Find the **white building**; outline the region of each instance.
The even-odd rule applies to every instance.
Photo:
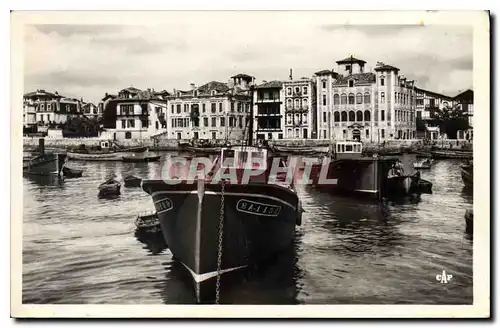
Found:
[[[66,123],[69,116],[77,116],[81,114],[81,101],[77,99],[66,97],[59,95],[57,91],[54,93],[48,92],[44,90],[37,90],[23,95],[23,117],[25,126],[31,125],[46,126],[53,124],[57,124]]]
[[[298,80],[283,81],[283,88],[285,91],[285,117],[284,121],[285,137],[287,139],[295,139],[300,138],[305,139],[309,139],[313,137],[313,114],[315,110],[315,104],[316,104],[314,83],[312,79],[303,78]]]
[[[253,129],[254,139],[259,140],[283,139],[284,135],[285,117],[285,109],[283,104],[285,97],[285,93],[283,87],[283,82],[279,81],[267,81],[257,86],[256,85],[253,95]]]
[[[112,130],[114,138],[118,140],[129,139],[138,139],[147,138],[153,135],[166,132],[166,124],[167,102],[163,97],[158,96],[155,92],[149,89],[145,90],[141,90],[133,87],[129,87],[120,91],[117,97],[111,100],[116,106],[116,127]]]

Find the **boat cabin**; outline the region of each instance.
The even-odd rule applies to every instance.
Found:
[[[222,148],[220,158],[220,162],[223,168],[250,169],[261,167],[267,167],[267,161],[268,153],[267,149],[255,147],[247,146],[235,146],[237,147],[226,148]]]
[[[335,159],[357,158],[362,156],[362,143],[357,141],[337,141],[333,146],[333,155]]]

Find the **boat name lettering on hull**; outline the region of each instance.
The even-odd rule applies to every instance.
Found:
[[[173,209],[173,203],[171,199],[167,198],[163,198],[163,199],[156,201],[155,204],[154,203],[157,213],[159,213],[169,211]]]
[[[237,211],[250,214],[266,216],[278,216],[281,210],[281,206],[274,205],[257,202],[244,199],[240,199],[237,203],[236,207]]]

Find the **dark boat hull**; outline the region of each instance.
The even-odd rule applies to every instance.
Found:
[[[461,169],[461,174],[462,180],[466,188],[472,188],[473,186],[473,171],[472,167],[468,166],[462,166]]]
[[[65,178],[75,178],[82,177],[83,173],[83,170],[79,170],[70,168],[65,166],[62,171]]]
[[[201,302],[215,293],[214,286],[218,270],[219,229],[221,221],[221,185],[201,182],[190,184],[168,184],[160,180],[143,180],[142,188],[152,196],[165,240],[177,260],[181,262],[191,275],[194,283],[196,298]],[[266,260],[281,250],[286,249],[292,243],[297,220],[298,198],[295,192],[287,188],[268,184],[253,184],[245,185],[229,184],[224,187],[223,225],[221,273],[225,275]]]
[[[127,187],[140,187],[141,185],[142,179],[138,177],[132,176],[126,176],[124,180],[124,186]]]
[[[121,184],[116,181],[112,181],[114,182],[105,183],[100,185],[98,189],[99,189],[98,198],[107,198],[119,196],[121,193]]]
[[[148,156],[144,157],[136,156],[138,157],[132,156],[124,156],[126,157],[122,157],[122,161],[125,162],[136,162],[134,163],[141,162],[152,162],[159,161],[161,157],[162,156]]]
[[[23,173],[31,175],[41,175],[46,176],[48,175],[61,176],[64,165],[65,165],[66,155],[62,154],[52,153],[47,153],[25,161],[23,159]]]
[[[375,158],[367,157],[365,158],[332,160],[328,166],[327,174],[321,172],[322,169],[326,171],[321,165],[313,166],[311,171],[312,183],[315,188],[322,189],[349,195],[361,196],[376,199],[383,195],[385,190],[384,182],[391,165],[396,160],[393,158]],[[332,181],[327,183],[320,181],[320,174]]]

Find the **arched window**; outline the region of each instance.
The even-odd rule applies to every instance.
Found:
[[[306,109],[308,104],[308,100],[307,98],[303,98],[302,101],[302,105],[304,109]]]
[[[342,122],[346,122],[347,120],[347,113],[346,111],[342,111],[341,114],[341,120]]]
[[[341,104],[347,104],[347,98],[346,94],[342,94],[341,97]]]
[[[291,95],[292,93],[292,89],[291,88],[287,88],[287,95]]]
[[[334,102],[334,105],[338,105],[340,102],[339,95],[337,94],[335,94],[333,98]]]
[[[340,122],[340,113],[337,111],[335,111],[334,114],[334,122]]]
[[[364,115],[364,121],[370,121],[371,119],[370,111],[369,110],[365,110]]]
[[[365,104],[369,104],[371,102],[370,95],[369,93],[365,93],[364,96],[364,102]]]
[[[356,114],[356,121],[363,121],[363,112],[361,111],[357,111]]]
[[[292,101],[289,97],[287,100],[287,109],[291,109],[292,107]]]
[[[348,97],[348,103],[351,104],[355,104],[355,97],[353,93],[350,93]]]
[[[295,102],[295,109],[299,109],[300,105],[300,99],[296,99]]]
[[[355,112],[353,111],[349,111],[349,122],[354,122],[355,120]]]
[[[130,130],[129,132],[128,130],[125,134],[125,139],[131,139],[132,137]]]
[[[358,104],[362,104],[363,99],[361,98],[363,98],[361,93],[358,93],[356,96],[356,103]]]

